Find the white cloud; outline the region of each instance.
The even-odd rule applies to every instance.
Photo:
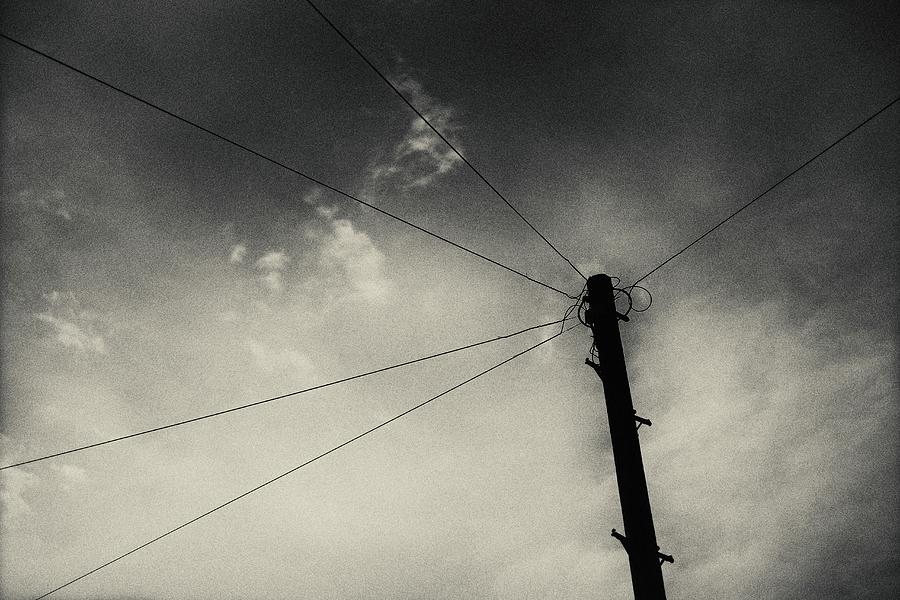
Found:
[[[67,482],[80,484],[87,483],[88,479],[86,470],[77,466],[69,464],[64,464],[60,465],[54,465],[54,468]]]
[[[261,279],[267,288],[274,292],[282,291],[284,285],[283,282],[283,274],[279,271],[269,271],[263,275]]]
[[[73,304],[76,302],[74,294],[70,292],[61,293],[55,290],[43,295],[43,298],[52,306],[60,306],[68,304]]]
[[[274,296],[278,296],[293,284],[302,284],[297,289],[308,295],[305,300],[315,299],[321,293],[324,301],[331,301],[339,297],[351,296],[371,302],[384,302],[393,287],[384,269],[385,257],[367,233],[361,230],[349,219],[336,217],[340,208],[326,205],[315,206],[315,218],[304,222],[297,229],[298,234],[290,238],[294,245],[252,254],[243,243],[232,248],[232,257],[237,254],[243,264],[252,266],[251,276]],[[218,317],[225,322],[240,321],[239,312],[233,309],[217,312]],[[259,307],[270,313],[272,308],[263,303]]]
[[[274,270],[282,270],[288,263],[290,259],[284,252],[278,251],[269,251],[257,260],[256,265],[258,269],[267,271]]]
[[[283,278],[283,270],[291,260],[283,251],[269,251],[256,261],[256,268],[263,272],[261,279],[266,287],[273,292],[278,292],[282,290],[284,285]]]
[[[817,315],[800,324],[780,322],[776,307],[768,302],[735,314],[698,303],[684,304],[684,312],[661,329],[660,343],[636,370],[637,395],[646,407],[654,397],[666,397],[666,410],[645,413],[654,417],[654,428],[643,440],[646,455],[671,466],[651,474],[655,486],[668,492],[654,499],[660,515],[670,515],[658,525],[676,529],[679,516],[703,514],[688,536],[673,534],[662,537],[681,542],[681,552],[692,557],[690,582],[704,582],[710,596],[734,595],[733,590],[751,590],[764,575],[771,585],[788,589],[797,584],[795,575],[779,569],[791,548],[822,548],[838,540],[850,549],[885,529],[882,506],[891,503],[886,497],[860,500],[859,493],[881,477],[880,471],[897,446],[883,435],[897,419],[897,407],[889,399],[897,395],[893,347],[877,344],[866,332],[834,339],[831,345],[818,343],[834,315]],[[791,555],[792,568],[801,573],[815,573],[817,553]],[[674,378],[663,379],[662,373],[678,373]]]
[[[318,206],[315,211],[322,217],[329,220],[333,219],[338,211],[337,207],[332,206],[328,207],[324,206]]]
[[[55,464],[51,467],[59,476],[59,487],[65,491],[70,491],[89,483],[89,478],[85,469],[71,464],[63,464],[59,465]]]
[[[353,289],[366,299],[372,301],[383,300],[391,289],[390,281],[383,274],[384,255],[375,246],[368,234],[359,230],[347,219],[332,220],[332,234],[324,241],[321,251],[323,265],[328,270],[341,272]]]
[[[64,191],[59,189],[56,189],[51,192],[51,200],[46,204],[45,209],[67,221],[72,221],[73,217],[71,211],[64,203],[66,199],[66,195]]]
[[[64,346],[81,350],[97,352],[101,354],[106,353],[106,345],[102,336],[94,335],[83,330],[76,324],[46,313],[35,314],[35,318],[52,326],[56,332],[56,339]]]
[[[308,205],[313,206],[317,205],[318,201],[322,196],[322,192],[321,188],[315,187],[306,193],[302,198],[302,202]]]
[[[32,189],[24,189],[17,194],[15,202],[23,209],[36,211],[42,213],[59,217],[68,222],[73,220],[74,209],[67,197],[67,194],[62,189],[54,189],[47,193],[42,193],[36,194]]]
[[[373,182],[393,181],[406,188],[423,187],[429,185],[437,176],[448,173],[461,161],[460,157],[441,140],[422,119],[415,116],[402,140],[395,145],[387,160],[374,163],[370,169],[370,177]],[[440,103],[425,92],[419,82],[406,75],[402,75],[397,78],[397,86],[411,101],[437,130],[449,139],[458,126],[454,122],[454,110],[450,107]],[[454,142],[455,147],[459,148],[458,142]]]
[[[0,475],[0,507],[2,507],[2,529],[7,530],[14,529],[22,517],[31,513],[32,509],[26,498],[29,489],[37,486],[40,478],[19,468],[4,469]]]
[[[49,305],[47,312],[33,314],[36,319],[49,325],[55,332],[57,341],[67,348],[74,348],[79,350],[106,354],[107,348],[104,338],[93,330],[96,316],[88,311],[82,310],[74,294],[53,291],[43,296]]]
[[[307,355],[293,348],[284,348],[277,350],[272,349],[261,342],[253,339],[247,339],[246,345],[258,369],[269,375],[280,373],[287,371],[305,378],[311,377],[315,370],[315,365]]]
[[[243,244],[235,244],[231,249],[229,258],[229,262],[234,264],[238,264],[243,263],[245,257],[247,252],[247,247]]]
[[[461,160],[458,155],[439,139],[423,121],[417,119],[411,126],[406,138],[398,148],[400,160],[410,159],[416,162],[419,168],[420,174],[409,182],[409,187],[423,187],[431,183],[437,175],[444,174],[450,171]]]

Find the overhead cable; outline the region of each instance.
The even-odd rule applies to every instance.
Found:
[[[569,318],[568,314],[562,319],[530,327],[511,333],[429,355],[343,378],[296,391],[249,403],[180,421],[90,444],[7,465],[0,467],[1,470],[17,467],[117,442],[223,415],[290,397],[337,385],[379,373],[425,361],[502,340],[512,338],[527,332],[563,323]]]
[[[5,34],[0,32],[0,37],[8,41],[56,63],[93,81],[118,92],[136,101],[206,133],[216,138],[303,178],[317,185],[329,190],[435,238],[555,292],[571,298],[569,294],[555,287],[540,281],[520,271],[463,246],[361,199],[336,187],[236,141],[125,90]]]
[[[564,255],[489,181],[425,116],[362,52],[311,0],[306,0],[310,6],[338,35],[403,101],[489,188],[546,243],[579,275],[586,280],[586,276]]]
[[[508,358],[423,402],[422,402],[314,457],[264,482],[197,516],[134,548],[39,596],[34,600],[41,600],[62,589],[152,544],[261,489],[350,444],[423,407],[451,392],[556,338],[565,332],[558,332],[548,338],[521,351]],[[566,332],[577,326],[573,325]]]
[[[826,147],[784,176],[761,193],[730,214],[680,250],[636,280],[629,287],[639,283],[699,242],[770,192],[804,168],[861,128],[900,100],[900,96],[898,96],[862,121]]]

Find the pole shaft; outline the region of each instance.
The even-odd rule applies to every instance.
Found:
[[[598,354],[601,377],[603,384],[613,453],[634,594],[636,600],[665,600],[665,591],[658,555],[658,550],[636,424],[614,299],[614,292],[610,276],[600,274],[590,277],[587,284],[590,313],[589,318]]]

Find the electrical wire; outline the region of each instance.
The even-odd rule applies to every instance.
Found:
[[[425,116],[422,112],[415,107],[404,95],[362,52],[315,4],[310,0],[306,0],[309,5],[337,34],[400,98],[477,176],[518,216],[559,256],[586,281],[586,276],[552,243],[492,184],[484,176]]]
[[[620,295],[624,294],[628,301],[628,307],[622,315],[626,316],[632,311],[640,313],[647,311],[652,304],[652,295],[646,287],[635,284],[623,288],[613,287],[614,295],[612,300],[616,300]],[[635,288],[643,290],[648,295],[648,302],[646,306],[639,309],[635,307],[632,293]],[[619,278],[614,278],[620,281]]]
[[[641,313],[647,311],[651,307],[653,299],[651,293],[645,286],[634,284],[627,287],[627,292],[625,292],[629,295],[630,305],[630,310],[633,310],[634,312]],[[632,291],[636,288],[643,290],[646,294],[648,298],[648,302],[646,306],[640,309],[635,307],[633,302]]]
[[[215,417],[328,387],[432,359],[502,340],[512,338],[527,332],[562,323],[564,328],[568,315],[562,319],[526,328],[515,332],[422,357],[354,375],[304,389],[249,403],[192,418],[86,445],[0,467],[1,470],[17,467],[121,441]]]
[[[253,493],[354,442],[419,409],[455,390],[531,351],[565,333],[560,332],[527,348],[425,401],[418,404],[363,432],[279,475],[270,479],[199,515],[134,548],[39,596],[33,600],[41,600],[62,589],[148,546]],[[573,325],[566,332],[577,326]]]
[[[563,316],[563,325],[561,325],[561,331],[565,327],[565,323],[569,318],[573,311],[578,311],[577,317],[581,320],[580,314],[580,310],[581,306],[584,302],[584,298],[583,295],[587,288],[587,283],[586,281],[583,287],[577,296],[576,300],[573,304],[568,307]],[[581,324],[584,324],[583,320]]]
[[[585,303],[586,297],[582,296],[578,303],[576,311],[576,315],[580,323],[584,326],[590,328],[590,324],[586,323],[586,311],[584,316],[582,316],[582,310],[585,309]]]
[[[535,279],[524,273],[461,245],[374,205],[338,188],[238,142],[140,97],[22,42],[0,32],[0,37],[117,92],[216,138],[303,178],[317,185],[340,195],[446,243],[544,287],[570,298],[569,294],[555,287]]]
[[[687,245],[642,276],[634,281],[632,285],[639,283],[676,258],[763,197],[811,163],[878,116],[900,100],[899,95],[852,128],[826,147],[787,174],[758,195],[730,214]]]

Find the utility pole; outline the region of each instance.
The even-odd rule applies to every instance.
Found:
[[[589,278],[587,284],[587,310],[585,316],[586,323],[591,327],[599,362],[586,361],[599,375],[603,385],[624,527],[624,536],[613,529],[612,533],[623,545],[628,555],[635,600],[665,600],[665,592],[661,569],[662,562],[675,562],[672,557],[660,553],[657,545],[637,430],[642,424],[651,425],[650,421],[636,415],[631,397],[618,322],[629,319],[616,311],[612,281],[608,275],[600,274]]]

